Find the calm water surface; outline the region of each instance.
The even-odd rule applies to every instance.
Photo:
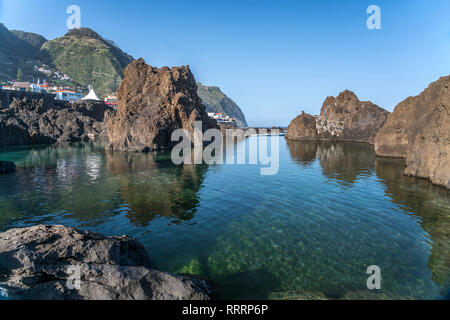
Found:
[[[39,224],[64,224],[112,235],[126,234],[138,238],[148,251],[157,268],[166,271],[204,276],[216,283],[219,298],[279,299],[440,299],[449,297],[450,279],[450,197],[447,191],[422,180],[403,176],[404,161],[400,160],[376,158],[371,147],[364,144],[337,143],[289,142],[280,137],[280,170],[276,176],[260,176],[260,167],[252,165],[176,166],[171,163],[169,154],[131,154],[105,152],[101,144],[81,144],[63,147],[43,147],[0,149],[0,160],[13,160],[19,168],[15,174],[0,177],[0,230]],[[382,273],[382,289],[376,292],[368,291],[366,268],[371,265],[379,265]],[[238,147],[242,151],[246,146],[242,142]]]

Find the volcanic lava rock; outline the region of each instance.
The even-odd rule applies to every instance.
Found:
[[[171,142],[171,135],[175,129],[185,129],[192,133],[195,121],[202,121],[202,131],[213,128],[218,129],[216,121],[209,118],[201,101],[197,94],[197,84],[188,66],[168,68],[169,67],[158,68],[147,65],[143,59],[139,59],[128,65],[124,72],[124,79],[118,91],[119,108],[117,114],[108,121],[107,126],[110,143],[106,148],[110,150],[133,151],[150,151],[171,149],[177,142]]]
[[[368,101],[360,101],[353,92],[347,90],[334,97],[328,97],[324,103],[319,116],[315,117],[304,113],[292,121],[287,132],[286,138],[293,140],[311,140],[334,141],[344,141],[367,142],[373,144],[376,135],[379,129],[383,126],[387,119],[389,112]]]
[[[0,234],[0,285],[4,288],[11,299],[45,299],[104,300],[209,300],[209,289],[204,282],[158,271],[151,269],[150,259],[144,248],[135,240],[125,236],[108,238],[95,233],[59,226],[48,226],[40,225],[29,228],[13,229]],[[79,286],[69,277],[75,275],[79,269]]]
[[[16,171],[16,167],[14,163],[9,161],[0,161],[0,175],[3,174],[7,174],[12,173]]]
[[[7,108],[0,111],[0,146],[32,145],[37,144],[49,144],[57,142],[74,142],[87,140],[93,136],[106,136],[106,123],[103,123],[105,115],[114,112],[105,104],[100,102],[90,101],[82,101],[74,103],[50,103],[43,99],[32,99],[25,97],[23,98],[15,98]]]
[[[429,179],[433,183],[450,188],[450,76],[446,76],[431,84],[420,95],[408,98],[396,106],[393,113],[389,117],[385,125],[378,133],[375,140],[375,150],[378,156],[406,158],[406,165],[405,174]]]

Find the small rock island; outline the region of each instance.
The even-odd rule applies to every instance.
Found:
[[[373,144],[376,135],[379,129],[383,126],[387,119],[389,112],[376,105],[369,101],[360,101],[355,93],[347,90],[334,97],[328,97],[324,103],[319,116],[314,116],[304,113],[293,120],[288,128],[286,138],[292,140],[306,140],[337,141],[365,142]]]

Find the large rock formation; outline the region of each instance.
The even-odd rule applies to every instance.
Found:
[[[16,171],[16,167],[14,163],[9,161],[0,161],[0,175],[5,174],[7,174],[12,173]]]
[[[107,148],[111,150],[132,151],[150,151],[170,149],[178,142],[171,142],[171,136],[174,130],[184,128],[192,133],[195,121],[202,121],[204,131],[211,128],[218,128],[215,120],[209,118],[201,101],[197,94],[197,86],[194,78],[188,66],[168,68],[164,67],[160,69],[147,65],[142,58],[131,63],[124,71],[124,80],[118,92],[119,108],[116,116],[110,119],[107,124],[110,143]]]
[[[394,111],[389,117],[385,125],[378,133],[375,140],[375,150],[378,156],[406,158],[406,165],[405,174],[429,179],[433,183],[450,188],[450,76],[446,76],[433,83],[418,96],[408,98],[395,107]]]
[[[29,228],[13,229],[0,234],[0,285],[5,288],[10,299],[29,299],[118,300],[209,300],[209,289],[204,282],[153,270],[147,252],[136,240],[125,236],[108,238],[95,233],[58,226],[45,226],[41,225]],[[68,278],[75,273],[73,267],[79,268],[79,287]]]
[[[315,117],[304,113],[298,117],[294,119],[288,128],[286,138],[293,140],[312,140],[335,141],[349,141],[374,143],[375,136],[379,130],[385,123],[389,112],[368,101],[360,101],[353,92],[346,90],[338,95],[338,97],[328,97],[324,103],[319,116]]]
[[[73,104],[67,103],[54,102],[44,98],[38,99],[25,96],[20,98],[14,97],[10,105],[5,109],[0,110],[0,146],[32,145],[39,144],[49,144],[57,142],[69,142],[84,141],[97,136],[106,136],[106,121],[104,124],[105,117],[111,116],[113,112],[106,104],[92,101],[81,101]]]

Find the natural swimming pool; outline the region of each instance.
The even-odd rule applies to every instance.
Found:
[[[369,145],[353,143],[289,142],[280,137],[280,161],[278,175],[260,176],[260,167],[253,165],[173,165],[169,154],[105,152],[102,144],[90,143],[60,147],[51,146],[1,149],[0,160],[13,160],[19,166],[16,173],[0,177],[0,230],[38,224],[60,224],[93,230],[108,235],[126,234],[137,238],[147,249],[157,268],[166,271],[198,275],[208,278],[216,285],[218,298],[279,299],[438,299],[448,297],[450,285],[450,198],[448,192],[423,180],[402,176],[403,160],[377,158]],[[379,265],[382,273],[382,288],[378,291],[368,291],[366,268],[371,265]]]

